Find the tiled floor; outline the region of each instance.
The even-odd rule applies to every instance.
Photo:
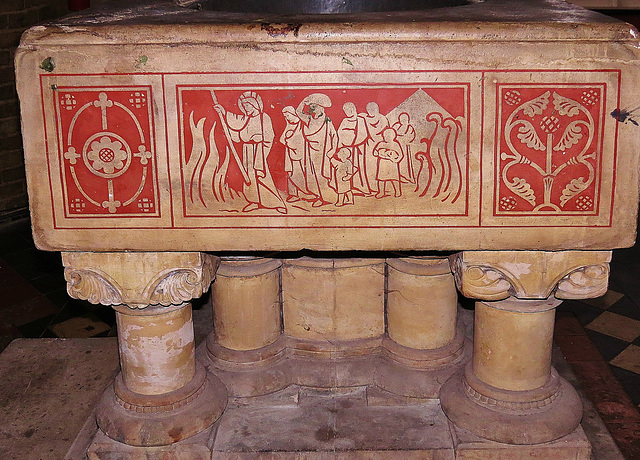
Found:
[[[557,310],[555,340],[579,380],[586,395],[593,403],[625,457],[629,459],[640,459],[640,243],[632,248],[614,251],[608,292],[600,298],[581,301],[565,301]]]
[[[558,309],[556,323],[556,342],[580,381],[584,391],[595,406],[626,458],[640,460],[640,245],[633,248],[615,251],[611,267],[610,289],[604,297],[585,301],[565,301]],[[111,308],[71,299],[66,292],[60,254],[40,251],[34,247],[28,221],[24,220],[0,228],[0,351],[16,337],[99,337],[116,335],[114,312]]]
[[[75,337],[116,336],[115,315],[112,308],[72,299],[67,294],[60,254],[41,251],[34,247],[28,221],[22,221],[11,224],[0,229],[0,349],[4,349],[11,340],[17,337]]]

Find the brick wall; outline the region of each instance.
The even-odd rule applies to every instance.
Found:
[[[26,216],[27,199],[19,116],[19,106],[15,86],[15,77],[13,63],[14,55],[22,32],[31,26],[43,21],[61,16],[67,13],[67,0],[0,0],[0,223],[15,217]]]

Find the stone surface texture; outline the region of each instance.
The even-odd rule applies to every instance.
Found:
[[[219,345],[232,350],[252,350],[268,346],[275,342],[280,336],[282,325],[280,306],[280,267],[282,262],[276,259],[246,258],[225,258],[217,270],[215,288],[213,289],[214,319],[216,326],[216,340]]]
[[[118,369],[117,342],[115,338],[99,338],[95,339],[16,339],[0,354],[0,395],[2,410],[0,414],[0,457],[7,459],[62,459],[92,412],[101,393],[114,376]]]
[[[39,247],[52,250],[163,251],[310,249],[340,250],[605,249],[629,246],[633,243],[638,195],[638,136],[632,108],[638,105],[637,33],[629,25],[561,2],[494,0],[421,12],[284,18],[202,11],[174,6],[169,0],[146,0],[124,7],[80,14],[27,31],[16,58],[34,236]]]
[[[385,284],[384,267],[384,259],[300,259],[298,260],[287,260],[283,268],[282,279],[284,332],[294,338],[306,340],[319,340],[323,342],[369,339],[381,336],[384,332],[384,288]]]
[[[405,258],[407,259],[387,260],[388,271],[387,293],[387,325],[389,338],[402,346],[422,350],[439,348],[447,345],[454,339],[456,332],[457,306],[457,295],[454,278],[446,259],[440,258]],[[432,324],[438,324],[438,328],[429,327]]]

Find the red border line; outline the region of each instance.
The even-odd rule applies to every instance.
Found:
[[[162,92],[162,96],[164,108],[165,140],[165,145],[166,149],[165,153],[167,166],[167,176],[169,191],[169,200],[170,212],[171,224],[172,228],[175,224],[174,219],[174,210],[173,195],[170,164],[169,155],[170,148],[169,147],[169,135],[167,109],[167,92],[165,88],[165,77],[163,74],[161,77]],[[161,197],[158,195],[159,199]],[[182,167],[181,170],[182,173]]]
[[[611,69],[517,69],[495,70],[470,69],[456,70],[433,69],[417,70],[386,70],[381,71],[361,70],[346,71],[338,70],[320,72],[314,71],[287,71],[211,72],[145,72],[72,74],[40,75],[42,109],[49,176],[52,212],[55,229],[74,230],[92,230],[129,229],[149,230],[158,229],[215,229],[285,229],[323,228],[348,229],[421,228],[425,229],[436,228],[492,228],[511,229],[534,228],[603,228],[608,226],[595,225],[586,227],[580,224],[572,225],[520,225],[516,226],[502,225],[482,225],[483,173],[484,138],[485,78],[487,73],[517,73],[536,72],[540,74],[567,73],[618,73],[618,87],[617,104],[619,109],[621,96],[621,69]],[[212,227],[208,226],[197,227],[185,226],[175,226],[173,204],[173,191],[171,187],[171,174],[169,156],[169,142],[167,108],[166,104],[167,88],[165,77],[185,75],[268,75],[291,74],[299,75],[338,74],[363,74],[374,75],[403,74],[434,74],[436,73],[455,73],[472,74],[476,73],[481,75],[481,106],[482,112],[481,123],[480,160],[480,203],[477,225],[444,226],[434,225],[411,226],[406,225],[372,226],[350,226],[346,227],[326,226],[253,226],[249,227],[237,226]],[[51,166],[49,159],[49,138],[45,116],[44,89],[46,78],[73,77],[120,76],[160,76],[162,81],[161,85],[165,116],[165,137],[167,152],[167,176],[169,180],[169,189],[171,213],[171,226],[141,227],[58,227],[56,221],[55,206],[52,187]],[[470,140],[471,82],[432,82],[423,84],[462,86],[468,87],[467,104],[468,109],[467,138],[467,151],[470,151]],[[458,218],[468,216],[469,208],[469,173],[469,163],[467,163],[466,215],[434,215],[392,216],[401,219],[430,217],[437,218]],[[612,227],[617,167],[618,126],[616,122],[614,145],[614,169],[613,174],[610,221],[608,227]],[[384,215],[343,216],[339,215],[313,216],[301,215],[308,218],[331,217],[339,219],[347,217],[368,217],[377,218],[390,216]],[[149,218],[148,216],[114,215],[101,215],[90,218],[117,218],[124,217]],[[512,83],[521,86],[557,86],[557,83]],[[105,85],[73,87],[67,86],[58,87],[64,89],[78,88],[82,89],[105,88]],[[267,86],[304,86],[304,83],[284,84],[263,83]],[[360,87],[375,86],[381,87],[385,83],[359,83]],[[240,217],[254,218],[258,216],[228,216],[198,217],[209,219],[213,217],[235,218]],[[133,88],[141,86],[107,85],[112,88]],[[392,85],[398,87],[419,85],[419,82]],[[588,83],[562,83],[566,86],[583,86]],[[326,83],[325,87],[333,86],[344,87],[344,83]],[[200,87],[206,85],[175,85],[177,97],[177,87]],[[580,215],[571,214],[560,216],[567,218],[580,217]],[[535,217],[529,216],[517,215],[500,217]],[[159,185],[155,185],[158,199],[159,199]],[[603,113],[603,129],[607,114]],[[153,122],[153,134],[155,138],[155,118]],[[151,92],[153,85],[144,85]],[[558,216],[552,213],[543,217]],[[54,111],[57,110],[54,96]],[[255,87],[255,83],[244,85]],[[222,86],[214,83],[210,86]],[[267,217],[281,217],[279,216],[263,216]],[[295,216],[281,216],[286,218]],[[243,85],[232,85],[238,87]]]
[[[78,74],[70,73],[51,75],[42,75],[46,77],[109,76],[162,76],[185,75],[251,75],[310,74],[314,75],[321,74],[383,74],[406,73],[410,74],[419,73],[476,73],[480,74],[484,72],[491,73],[524,73],[528,72],[547,73],[557,73],[561,72],[572,73],[590,73],[617,72],[621,69],[609,68],[611,69],[579,69],[575,68],[559,69],[536,69],[505,69],[501,70],[485,69],[450,69],[402,70],[398,69],[388,70],[352,70],[300,71],[241,71],[243,72],[234,71],[202,72],[203,71],[183,72],[138,72],[116,73],[92,73]]]
[[[530,225],[514,226],[486,225],[479,227],[472,225],[453,225],[449,226],[429,225],[386,225],[370,226],[366,225],[336,226],[315,225],[299,226],[214,226],[180,226],[134,227],[128,226],[106,227],[70,227],[58,228],[58,230],[75,231],[87,230],[91,231],[114,230],[205,230],[231,229],[258,230],[271,229],[278,230],[301,229],[315,229],[319,228],[334,229],[406,229],[485,229],[494,229],[511,230],[543,228],[579,228],[594,229],[609,228],[606,226],[586,226],[579,224],[574,225]]]
[[[619,127],[619,123],[617,119],[615,121],[614,150],[614,155],[612,185],[613,191],[611,199],[611,215],[609,225],[609,227],[613,226],[613,215],[615,195],[616,190],[615,186],[617,177],[617,162],[618,160],[617,155],[618,141]],[[618,81],[617,108],[618,112],[620,110],[621,92],[621,70],[618,70]]]

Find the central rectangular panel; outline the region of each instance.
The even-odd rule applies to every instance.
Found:
[[[470,149],[478,153],[480,142],[480,114],[471,115],[472,98],[479,101],[478,83],[482,74],[427,72],[381,72],[361,74],[335,72],[317,73],[230,74],[165,76],[169,125],[172,113],[176,115],[177,137],[169,130],[169,151],[179,151],[180,155],[170,156],[173,184],[180,177],[180,204],[174,207],[176,225],[190,227],[309,227],[478,226],[478,214],[470,210],[470,183],[479,177],[479,166],[470,162]]]

